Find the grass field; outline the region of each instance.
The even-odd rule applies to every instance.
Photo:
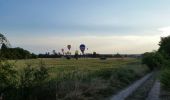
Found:
[[[44,61],[45,62],[47,66],[52,67],[62,67],[68,69],[66,68],[71,67],[80,66],[81,64],[81,68],[91,68],[96,67],[94,68],[105,67],[114,67],[118,65],[121,65],[135,62],[140,61],[139,59],[129,58],[120,59],[118,58],[116,59],[112,58],[105,60],[101,60],[97,58],[82,58],[78,60],[73,59],[69,60],[68,60],[64,58],[43,58],[45,59],[41,58],[43,59],[36,59],[20,60],[11,60],[11,62],[15,62],[16,65],[20,67],[23,66],[27,65],[25,64],[30,64],[34,65],[38,64],[40,60]]]
[[[43,95],[48,98],[46,99],[54,100],[52,99],[63,100],[103,100],[103,99],[108,97],[112,94],[127,86],[137,79],[143,76],[148,72],[148,68],[144,65],[142,65],[140,59],[129,58],[113,59],[102,60],[95,58],[97,59],[87,58],[82,58],[78,60],[73,59],[69,60],[63,58],[61,59],[50,58],[52,59],[41,59],[19,60],[16,61],[12,60],[10,62],[15,64],[17,70],[21,70],[28,65],[30,65],[34,67],[39,66],[39,62],[41,61],[45,63],[45,65],[48,69],[49,75],[48,79],[45,85],[41,87],[41,92],[37,92],[42,96]],[[44,96],[43,99],[45,100]],[[37,91],[39,90],[34,90]]]
[[[94,71],[110,69],[122,67],[127,67],[129,68],[133,67],[134,71],[136,68],[137,70],[142,66],[139,59],[131,58],[123,58],[125,59],[119,58],[112,58],[105,60],[101,60],[97,58],[84,58],[77,60],[73,59],[69,60],[62,58],[64,59],[54,58],[47,58],[42,59],[36,59],[22,60],[18,60],[12,61],[14,60],[10,61],[13,62],[17,68],[17,69],[21,69],[28,65],[29,64],[36,67],[39,63],[41,61],[43,61],[48,68],[49,68],[49,72],[51,76],[51,77],[55,76],[59,73],[64,72],[69,72],[74,71],[76,70],[85,72],[88,71]],[[129,66],[132,65],[134,64],[139,65],[135,67],[133,66]]]

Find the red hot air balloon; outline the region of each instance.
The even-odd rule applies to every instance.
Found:
[[[84,44],[81,44],[80,47],[81,52],[84,54],[85,48],[86,48]]]
[[[67,47],[70,51],[71,48],[71,45],[67,45]]]

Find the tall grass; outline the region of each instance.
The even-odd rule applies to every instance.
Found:
[[[9,92],[8,90],[8,95],[6,99],[4,100],[23,100],[23,96],[24,96],[24,100],[102,100],[107,97],[121,89],[127,86],[137,79],[141,77],[147,73],[149,69],[145,66],[141,65],[139,61],[138,60],[130,59],[131,60],[125,59],[121,59],[123,60],[118,59],[102,61],[95,59],[75,61],[71,60],[67,61],[67,60],[59,62],[58,60],[50,59],[52,60],[47,59],[46,63],[47,64],[43,66],[47,66],[48,70],[48,78],[44,80],[39,75],[41,75],[43,71],[43,69],[40,70],[42,71],[37,71],[36,65],[38,66],[42,66],[42,65],[41,63],[40,65],[35,61],[33,61],[31,65],[29,65],[28,69],[25,69],[21,68],[21,65],[25,66],[23,63],[19,62],[19,71],[21,71],[25,70],[24,73],[26,74],[22,74],[20,78],[28,79],[30,80],[21,81],[21,83],[25,82],[30,84],[22,85],[24,86],[23,88],[21,84],[19,86],[12,89],[12,87]],[[32,76],[25,78],[22,75],[26,75],[28,74]],[[35,73],[35,72],[39,72],[37,77]],[[25,73],[30,72],[34,74]],[[32,71],[34,69],[36,69],[36,70]]]

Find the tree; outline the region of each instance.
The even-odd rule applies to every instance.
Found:
[[[170,36],[166,37],[162,37],[160,42],[159,43],[160,48],[159,49],[158,51],[162,53],[166,58],[170,58]]]
[[[2,34],[0,32],[0,44],[5,44],[9,49],[11,46],[11,45],[7,38]]]
[[[36,55],[32,53],[32,54],[28,51],[18,47],[19,48],[6,48],[5,45],[2,45],[2,49],[0,51],[1,51],[0,54],[1,57],[7,59],[23,59],[36,58]]]
[[[116,58],[122,58],[122,55],[118,53],[113,56]]]
[[[3,43],[1,47],[1,50],[6,49],[7,49],[7,46]]]
[[[96,51],[95,53],[94,51],[92,55],[94,56],[92,57],[94,57],[98,56],[97,55]]]
[[[164,63],[164,58],[161,54],[161,53],[154,51],[156,52],[148,52],[143,54],[142,63],[147,65],[151,71],[152,70],[158,68],[160,68]]]
[[[57,55],[56,51],[55,50],[51,51],[53,52],[53,55]]]
[[[6,52],[7,54],[7,49],[8,49],[6,45],[3,43],[0,50],[0,56],[1,58],[5,58],[5,55],[7,55]]]

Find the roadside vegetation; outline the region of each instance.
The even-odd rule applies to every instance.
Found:
[[[157,51],[146,53],[143,55],[143,60],[142,60],[144,64],[146,64],[150,69],[151,70],[158,70],[159,68],[160,72],[160,80],[162,88],[162,92],[160,93],[164,93],[166,90],[166,94],[165,92],[166,95],[162,94],[160,95],[164,95],[165,98],[166,96],[170,97],[170,36],[166,36],[168,37],[162,37],[160,43],[159,41],[159,46],[160,46],[158,50],[159,51]]]

